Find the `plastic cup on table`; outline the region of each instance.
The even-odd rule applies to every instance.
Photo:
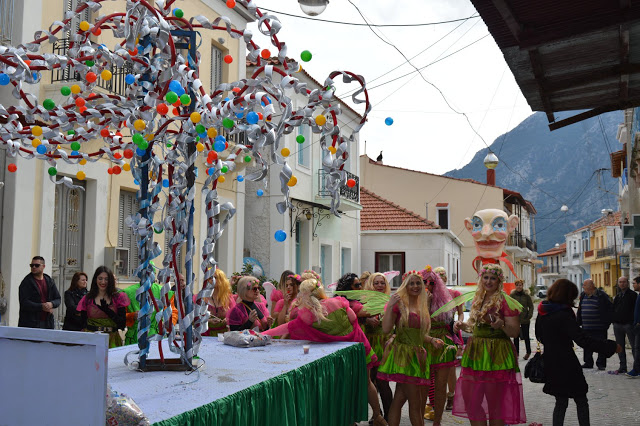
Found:
[[[306,344],[308,345],[303,345],[303,352],[304,354],[308,354],[309,353],[310,345]]]

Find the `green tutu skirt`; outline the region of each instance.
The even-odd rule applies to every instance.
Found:
[[[390,335],[382,332],[382,326],[375,327],[365,326],[365,334],[373,350],[381,359],[384,352],[385,343],[390,339]]]
[[[430,381],[430,365],[431,357],[429,353],[425,348],[423,342],[423,337],[420,329],[403,327],[396,329],[396,337],[385,350],[383,360],[378,370],[377,378],[383,380],[418,385],[428,385]]]
[[[431,360],[432,366],[437,366],[440,368],[455,366],[457,347],[450,336],[450,332],[444,322],[434,321],[433,320],[429,336],[435,339],[441,339],[444,343],[443,347],[437,349],[429,343],[426,343],[427,349],[431,354]]]
[[[461,362],[461,366],[470,368],[476,371],[487,371],[512,370],[519,372],[518,364],[513,344],[503,330],[496,330],[486,323],[476,324],[473,331],[473,335],[468,341],[463,354]]]

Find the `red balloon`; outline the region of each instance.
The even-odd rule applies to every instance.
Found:
[[[108,137],[110,136],[110,132],[108,128],[103,128],[100,133],[102,137]]]
[[[263,115],[262,113],[258,113],[259,120],[263,120]]]
[[[236,5],[236,1],[234,0],[227,0],[226,3],[227,7],[230,8],[235,8]]]
[[[97,75],[93,72],[88,72],[86,75],[86,80],[90,83],[94,83],[97,79]]]
[[[225,63],[230,64],[233,62],[233,57],[230,55],[226,55],[223,59]]]
[[[16,172],[17,169],[17,165],[15,164],[9,164],[7,168],[8,168],[8,171],[13,173]]]
[[[271,56],[271,52],[267,49],[263,49],[260,54],[263,59],[269,59]]]
[[[117,175],[119,175],[120,174],[122,170],[121,170],[120,166],[117,166],[117,165],[112,168],[112,172]]]
[[[101,29],[98,27],[97,27],[92,31],[94,35],[99,36],[101,33]]]
[[[124,150],[124,157],[128,159],[134,158],[133,157],[134,153],[132,149],[127,148],[127,149]]]
[[[177,116],[180,115],[180,112],[178,108],[173,108],[172,113]]]
[[[138,54],[138,49],[136,48],[133,49],[135,50],[129,50],[128,53],[132,56],[134,56]]]
[[[122,157],[122,154],[121,154],[117,152],[115,153],[114,154],[114,158],[119,159],[123,158]]]
[[[79,108],[79,112],[82,113],[86,111],[87,109],[87,107],[83,106]]]
[[[238,87],[234,87],[232,90],[233,93],[239,93],[241,89]]]
[[[111,175],[115,172],[113,170],[112,168],[108,168],[107,171],[108,174]]]
[[[347,185],[350,189],[351,188],[355,187],[356,183],[357,182],[353,179],[348,179],[347,181]]]
[[[160,115],[166,115],[168,112],[168,107],[166,104],[162,103],[156,107],[157,111]]]
[[[75,101],[75,105],[78,107],[84,107],[86,102],[84,98],[78,97]]]
[[[123,137],[122,133],[118,131],[119,132],[116,132],[115,136],[117,136],[121,138]]]

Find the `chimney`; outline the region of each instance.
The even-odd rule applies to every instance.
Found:
[[[496,177],[496,173],[495,169],[487,169],[486,178],[486,183],[489,185],[495,186],[496,184],[496,180],[495,175]]]

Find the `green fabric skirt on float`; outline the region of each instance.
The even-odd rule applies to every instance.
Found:
[[[475,371],[487,371],[512,370],[520,372],[513,344],[503,330],[496,330],[487,324],[481,323],[474,326],[473,336],[469,339],[462,357],[461,366],[471,368]]]
[[[424,386],[429,384],[431,356],[424,346],[424,341],[421,330],[417,328],[401,327],[403,328],[396,328],[396,336],[385,350],[382,362],[378,369],[377,379]]]

